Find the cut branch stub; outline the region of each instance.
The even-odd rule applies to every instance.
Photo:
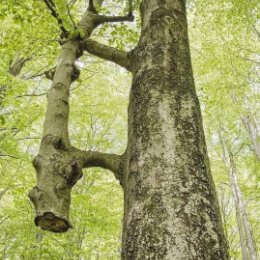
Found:
[[[40,226],[44,230],[55,232],[64,232],[71,228],[72,226],[69,221],[67,208],[68,208],[70,200],[70,196],[66,195],[67,199],[63,199],[63,203],[59,203],[60,201],[56,195],[55,197],[55,192],[48,193],[40,189],[36,186],[30,191],[29,196],[34,205],[36,210],[36,214],[35,221],[36,226]]]
[[[56,153],[50,158],[44,158],[40,156],[37,156],[33,163],[37,173],[37,177],[38,181],[37,186],[30,191],[29,196],[35,207],[36,211],[35,224],[45,230],[53,232],[66,232],[72,226],[69,220],[69,212],[71,197],[71,189],[82,176],[82,172],[76,160],[68,160],[68,156],[60,153]]]

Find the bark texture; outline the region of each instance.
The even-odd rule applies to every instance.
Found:
[[[133,80],[130,97],[129,112],[129,124],[126,173],[123,180],[125,206],[122,259],[127,260],[135,259],[182,260],[192,259],[201,260],[221,260],[229,259],[226,240],[223,232],[215,189],[211,175],[203,131],[200,108],[194,85],[191,66],[187,30],[187,25],[184,1],[180,0],[143,0],[141,5],[142,25],[142,31],[138,45],[132,53]]]
[[[39,152],[33,162],[37,175],[37,186],[30,191],[29,196],[35,207],[36,211],[35,224],[46,230],[54,232],[66,232],[71,226],[69,219],[69,213],[71,189],[81,177],[83,168],[98,167],[111,170],[117,179],[121,182],[122,169],[125,162],[125,156],[89,151],[82,151],[72,146],[70,143],[68,127],[69,113],[69,98],[71,85],[79,76],[79,71],[75,64],[76,60],[83,55],[84,50],[88,49],[90,52],[113,61],[126,68],[130,67],[128,55],[113,48],[104,46],[89,39],[93,31],[100,25],[104,23],[113,22],[133,21],[133,15],[121,16],[109,16],[99,15],[96,10],[96,7],[102,4],[104,0],[98,0],[94,1],[89,1],[90,5],[83,16],[77,27],[84,32],[84,37],[79,36],[74,38],[64,35],[60,42],[62,46],[56,67],[48,73],[48,71],[45,76],[53,82],[47,94],[47,110],[44,125],[43,136]],[[60,28],[63,27],[62,21],[58,16],[57,12],[50,6],[51,14],[56,18]]]

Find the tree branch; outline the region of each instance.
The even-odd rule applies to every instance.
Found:
[[[134,20],[134,15],[133,17],[132,13],[130,13],[126,16],[112,16],[98,15],[94,18],[96,19],[98,25],[109,22],[122,22],[126,21],[133,22]]]
[[[90,39],[87,39],[87,40],[83,42],[82,46],[84,50],[86,50],[90,53],[103,59],[111,61],[125,68],[129,71],[131,71],[132,70],[131,65],[131,61],[130,54],[127,52],[121,51],[113,47],[112,47],[102,44]]]
[[[75,157],[81,161],[82,167],[83,168],[99,167],[105,169],[112,171],[116,179],[120,181],[121,184],[122,182],[122,178],[124,166],[124,157],[123,155],[119,155],[107,153],[103,153],[94,151],[83,151],[76,148],[74,148],[74,153]]]
[[[41,72],[36,73],[32,75],[26,76],[22,76],[21,79],[27,80],[34,79],[38,77],[44,76],[48,79],[52,81],[56,70],[56,66],[48,70]]]
[[[74,30],[76,27],[76,25],[71,14],[70,9],[68,2],[66,2],[66,6],[67,12],[71,21],[73,25]]]
[[[4,188],[6,189],[0,191],[0,201],[4,195],[8,190],[8,188]]]
[[[14,98],[30,97],[38,97],[43,96],[47,94],[47,92],[43,93],[37,94],[31,94],[19,95]]]
[[[133,14],[133,5],[132,0],[128,0],[128,4],[129,14],[127,15],[132,16]]]
[[[92,151],[87,151],[85,154],[85,159],[83,167],[86,168],[95,167],[99,167],[110,170],[111,171],[114,173],[118,173],[121,157],[120,155],[104,153]]]
[[[8,157],[16,159],[20,159],[18,157],[8,154],[4,154],[0,153],[0,157]]]
[[[62,19],[60,18],[58,13],[57,13],[55,4],[51,1],[53,0],[43,0],[48,8],[51,12],[51,15],[57,20],[59,28],[61,29],[63,37],[67,37],[69,33],[65,27],[64,27]]]
[[[26,62],[30,60],[30,58],[25,58],[17,57],[12,63],[9,68],[9,73],[11,73],[14,77],[19,75],[22,69]]]
[[[89,0],[88,10],[91,12],[98,14],[97,13],[97,12],[94,5],[94,1],[93,0]]]
[[[32,58],[23,58],[18,56],[17,58],[10,63],[9,70],[8,70],[10,74],[14,77],[18,76],[20,73],[26,62],[30,60]],[[3,101],[7,91],[7,87],[4,85],[0,85],[0,108],[2,108]]]

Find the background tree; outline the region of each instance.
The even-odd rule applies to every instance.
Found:
[[[200,97],[204,102],[205,123],[206,129],[210,132],[208,142],[211,153],[213,171],[220,176],[217,182],[226,192],[228,187],[223,183],[227,183],[232,191],[233,215],[235,208],[237,223],[227,227],[227,236],[229,237],[231,250],[233,255],[238,254],[237,249],[240,242],[244,259],[256,259],[255,245],[250,233],[258,234],[257,227],[252,220],[255,213],[259,211],[259,203],[256,202],[259,192],[259,167],[258,152],[259,140],[258,127],[259,101],[259,79],[257,66],[257,58],[259,38],[257,32],[257,13],[256,9],[257,3],[253,0],[249,5],[244,1],[225,1],[216,3],[212,2],[196,1],[193,10],[206,17],[204,24],[197,16],[192,22],[194,28],[192,37],[194,46],[193,50],[194,60],[198,61],[195,73],[199,88]],[[255,206],[252,214],[246,215],[246,207],[250,209],[250,204]],[[201,39],[196,38],[200,30],[205,43],[201,45]],[[225,182],[223,176],[226,172],[229,179]],[[253,225],[249,226],[247,215]],[[248,203],[243,203],[244,195]],[[219,163],[217,158],[224,160]],[[207,30],[212,32],[210,34],[206,33]],[[253,239],[258,241],[257,237]]]

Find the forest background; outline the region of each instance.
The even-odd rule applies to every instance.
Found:
[[[75,228],[64,234],[52,234],[36,228],[34,224],[34,209],[27,195],[30,189],[35,185],[36,177],[31,162],[37,153],[40,143],[46,103],[46,92],[50,85],[45,72],[51,70],[56,64],[60,47],[57,41],[60,32],[57,22],[51,15],[43,2],[31,0],[20,1],[14,0],[0,0],[0,181],[0,259],[50,259],[54,260],[67,259],[120,259],[121,227],[123,208],[122,190],[109,171],[98,169],[88,169],[73,190],[72,199],[71,220]],[[260,150],[259,55],[260,43],[259,3],[255,0],[194,0],[187,3],[191,52],[196,85],[202,109],[208,149],[212,171],[217,189],[225,232],[228,239],[232,259],[242,260],[243,248],[248,245],[247,229],[249,228],[256,251],[260,251],[260,162]],[[128,96],[131,80],[129,73],[113,64],[86,54],[76,65],[81,69],[81,76],[73,85],[71,95],[70,130],[72,143],[82,149],[100,150],[106,152],[123,153],[126,143],[127,115]],[[135,22],[130,24],[116,24],[102,27],[95,32],[93,37],[99,41],[124,50],[131,50],[138,40],[140,20],[136,1]],[[87,6],[87,1],[70,1],[56,0],[59,12],[68,29],[78,21]],[[107,1],[102,10],[103,13],[126,14],[126,2],[116,1]]]

